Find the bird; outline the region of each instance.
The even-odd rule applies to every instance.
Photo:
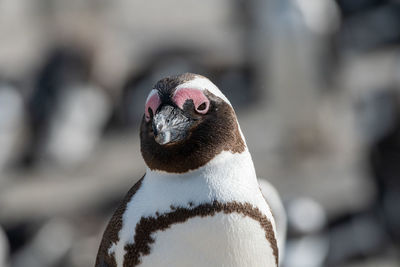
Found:
[[[251,156],[231,103],[215,84],[205,77],[198,74],[186,73],[160,79],[150,91],[145,103],[145,108],[140,127],[140,138],[141,154],[147,167],[144,176],[130,189],[110,220],[103,235],[96,259],[95,267],[170,266],[261,266],[270,267],[279,265],[279,251],[277,239],[277,228],[271,209],[261,191]]]

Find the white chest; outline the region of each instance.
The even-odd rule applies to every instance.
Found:
[[[265,236],[264,230],[257,221],[237,213],[225,214],[222,212],[213,216],[205,217],[196,217],[189,219],[183,223],[172,225],[167,231],[159,231],[153,234],[155,242],[152,246],[152,250],[150,254],[142,258],[141,266],[206,266],[247,267],[262,266],[264,267],[275,266],[275,259],[270,245]]]
[[[235,202],[246,203],[259,210],[271,224],[271,230],[275,233],[275,224],[270,210],[259,189],[250,155],[247,151],[241,154],[233,154],[229,152],[223,152],[206,165],[193,172],[179,175],[155,172],[148,170],[140,188],[127,205],[123,218],[123,226],[119,233],[119,241],[110,247],[109,254],[114,253],[118,267],[122,267],[126,252],[125,245],[134,243],[135,229],[142,218],[154,218],[158,215],[172,212],[176,208],[181,207],[187,209],[215,201],[222,203],[230,203]],[[212,266],[252,266],[276,266],[263,264],[274,258],[264,230],[258,221],[238,213],[229,214],[222,212],[212,216],[196,217],[191,217],[184,222],[176,223],[163,230],[152,232],[151,236],[154,241],[151,245],[151,253],[140,259],[144,266],[181,266]],[[199,261],[199,265],[193,265],[196,261],[187,262],[195,258]],[[162,265],[163,258],[171,263]],[[261,261],[262,264],[256,264],[250,260]]]

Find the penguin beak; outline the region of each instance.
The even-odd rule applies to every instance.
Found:
[[[168,105],[163,105],[153,118],[152,125],[155,141],[161,145],[164,145],[181,141],[187,137],[188,131],[192,124],[192,120],[184,115],[182,110],[178,108]]]

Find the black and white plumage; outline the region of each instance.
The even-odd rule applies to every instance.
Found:
[[[147,166],[146,174],[133,186],[112,218],[103,236],[96,262],[96,266],[231,266],[278,266],[278,248],[275,221],[270,209],[260,190],[252,160],[230,102],[212,82],[203,76],[187,73],[178,76],[168,77],[159,81],[151,91],[146,101],[145,112],[141,125],[141,152]]]

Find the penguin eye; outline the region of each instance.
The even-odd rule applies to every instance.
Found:
[[[150,119],[156,112],[161,103],[160,96],[159,98],[158,91],[153,89],[150,93],[146,101],[145,108],[145,117],[146,121],[149,121]]]
[[[194,104],[195,110],[198,113],[202,114],[206,114],[209,108],[210,103],[209,99],[205,96],[202,90],[190,88],[179,88],[174,94],[172,98],[172,99],[177,106],[182,109],[184,104],[187,100],[192,100]]]
[[[197,110],[200,111],[204,111],[206,109],[207,105],[204,101],[202,104],[197,107]]]

